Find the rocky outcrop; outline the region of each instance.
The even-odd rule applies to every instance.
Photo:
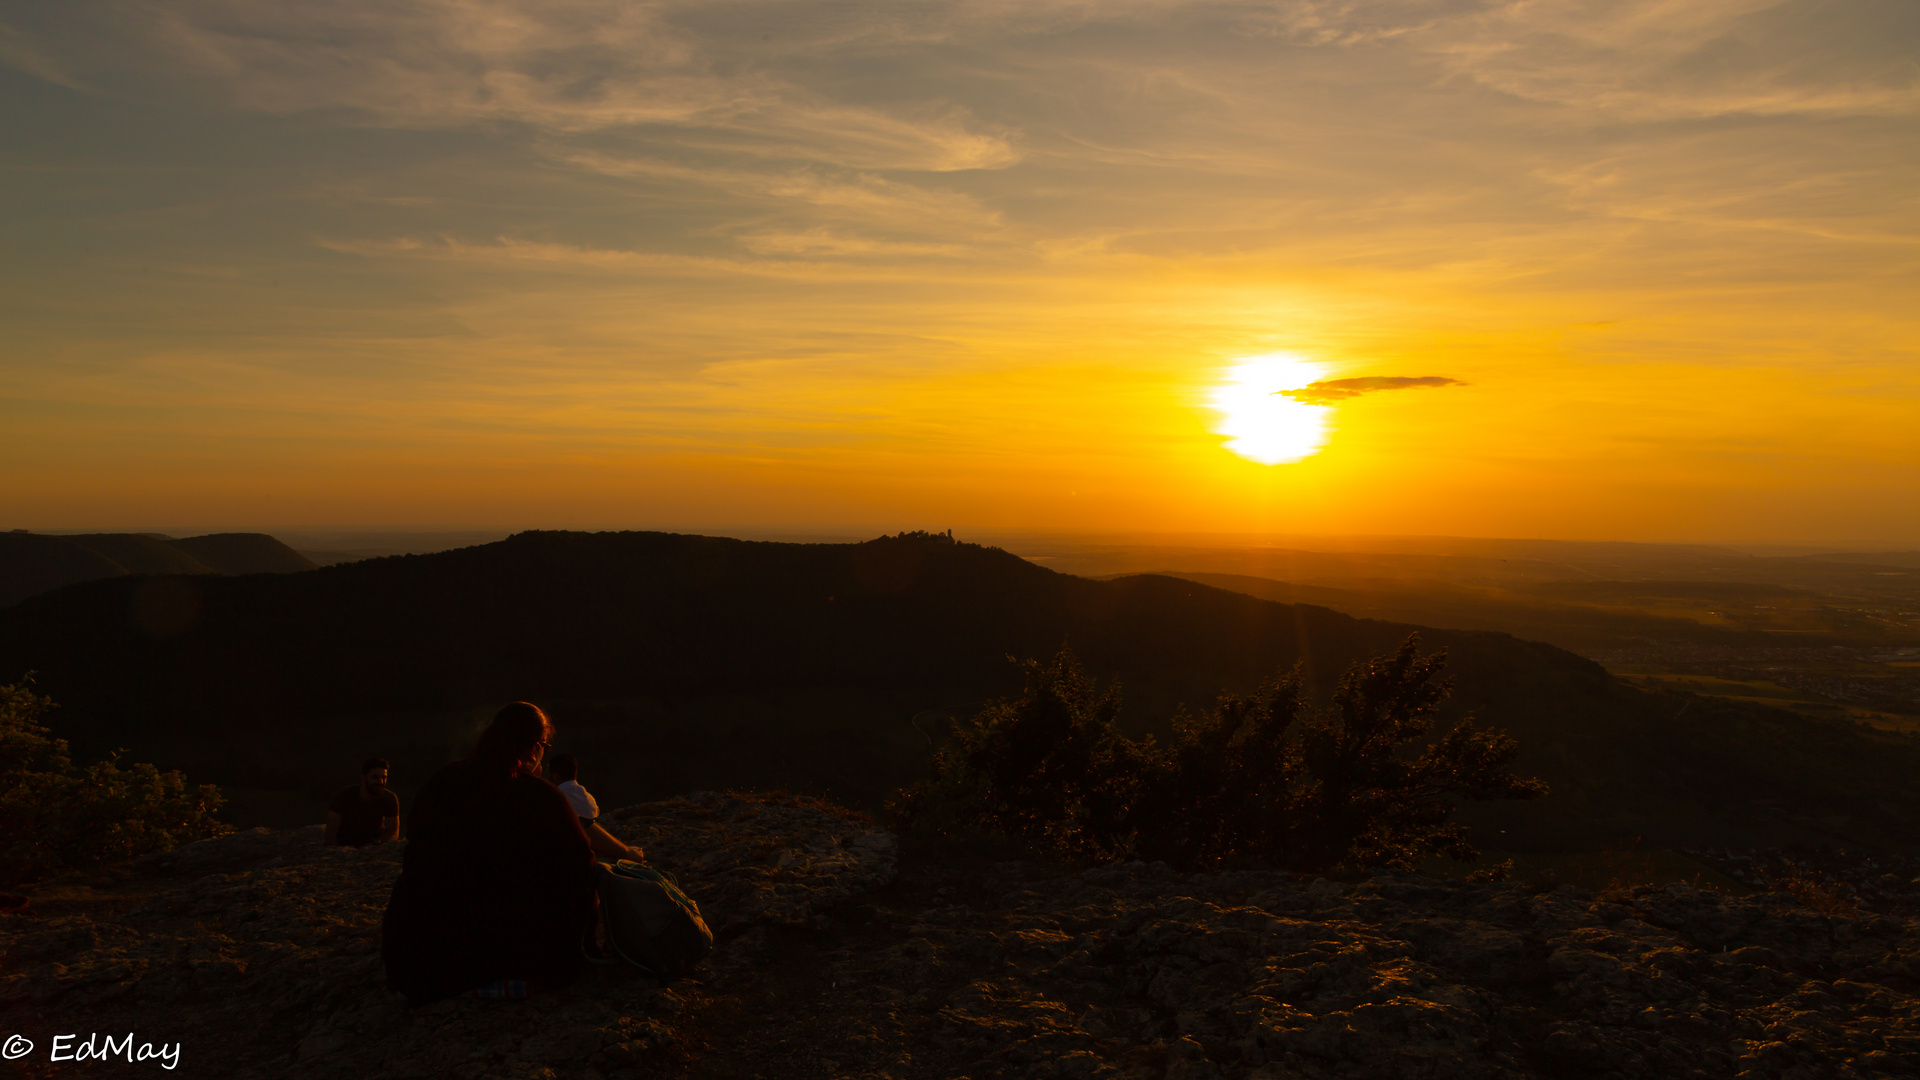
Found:
[[[1392,875],[1353,885],[1252,874],[1178,876],[1162,867],[1131,865],[1005,888],[990,913],[969,906],[930,910],[869,978],[903,987],[927,983],[943,964],[978,975],[940,1003],[933,1038],[969,1076],[1390,1077],[1616,1076],[1621,1077],[1910,1075],[1920,1070],[1919,933],[1909,920],[1820,916],[1778,896],[1736,900],[1686,887],[1642,888],[1599,899],[1567,886],[1537,895],[1520,886],[1459,884]]]
[[[383,989],[376,929],[400,848],[325,849],[310,832],[237,834],[150,861],[147,875],[88,891],[35,896],[40,915],[0,917],[0,1011],[27,1037],[109,1030],[182,1043],[181,1075],[333,1077],[784,1077],[1246,1080],[1352,1077],[1876,1077],[1920,1074],[1920,923],[1899,916],[1818,913],[1779,893],[1735,898],[1682,886],[1589,893],[1387,875],[1350,883],[1262,873],[1180,875],[1161,865],[1123,864],[1069,873],[1031,865],[906,862],[897,875],[892,837],[824,804],[782,797],[700,795],[613,812],[604,820],[681,879],[719,932],[717,950],[694,979],[664,985],[625,968],[596,968],[580,984],[518,1003],[459,1000],[411,1011]],[[62,1075],[37,1052],[14,1063],[29,1076]]]
[[[385,988],[378,927],[402,855],[399,843],[354,849],[324,847],[317,827],[285,832],[257,829],[199,843],[142,862],[144,877],[101,888],[57,890],[35,898],[38,914],[0,920],[0,1009],[10,1029],[38,1047],[12,1064],[27,1076],[64,1075],[47,1057],[54,1034],[134,1031],[136,1041],[182,1043],[179,1073],[191,1076],[383,1077],[574,1076],[588,1069],[612,1079],[656,1060],[682,1037],[689,1002],[706,993],[699,982],[671,988],[622,966],[596,968],[577,985],[521,1003],[458,1000],[413,1011]],[[727,939],[766,925],[809,925],[822,911],[892,879],[896,854],[892,837],[833,807],[807,799],[701,794],[610,814],[624,838],[646,848],[653,862],[675,871]]]
[[[652,862],[675,868],[699,904],[711,929],[723,939],[747,928],[810,925],[828,910],[893,879],[897,847],[893,835],[858,823],[825,803],[802,799],[752,799],[701,792],[689,797],[621,809],[603,815],[603,824],[629,843],[642,847]]]
[[[1791,892],[1819,908],[1834,910],[1860,909],[1877,913],[1907,916],[1920,915],[1920,857],[1882,852],[1866,853],[1832,849],[1790,852],[1775,848],[1712,847],[1684,849],[1680,853],[1755,891]]]

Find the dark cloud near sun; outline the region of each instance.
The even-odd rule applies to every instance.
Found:
[[[1320,381],[1297,389],[1281,390],[1274,393],[1308,404],[1329,405],[1370,392],[1421,387],[1435,387],[1466,384],[1456,379],[1438,376],[1409,377],[1405,376],[1370,376]]]

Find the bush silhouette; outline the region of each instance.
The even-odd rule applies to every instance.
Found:
[[[1206,715],[1177,714],[1169,746],[1120,733],[1118,690],[1099,690],[1068,648],[1046,663],[1026,661],[1026,686],[1020,699],[994,704],[960,727],[935,757],[930,779],[898,794],[895,817],[909,834],[944,840],[1000,838],[1047,856],[1074,859],[1158,858],[1192,871],[1248,862],[1311,872],[1341,864],[1410,868],[1423,853],[1438,852],[1463,861],[1477,858],[1463,826],[1449,820],[1457,799],[1533,798],[1545,793],[1545,784],[1509,772],[1518,745],[1503,733],[1463,721],[1413,754],[1411,746],[1428,735],[1450,684],[1438,678],[1445,653],[1420,657],[1415,635],[1394,654],[1357,663],[1345,674],[1329,710],[1315,716],[1308,707],[1297,672],[1275,678],[1249,698],[1223,694]]]
[[[119,765],[119,754],[81,768],[73,765],[66,740],[54,738],[39,720],[55,703],[33,692],[29,679],[0,687],[0,886],[30,881],[49,874],[170,849],[180,844],[223,834],[231,828],[213,817],[223,800],[215,786],[189,787],[181,772],[160,770],[150,764]]]
[[[1198,717],[1181,711],[1173,719],[1174,740],[1167,752],[1153,757],[1151,774],[1130,817],[1137,825],[1137,855],[1190,869],[1215,868],[1227,862],[1251,858],[1283,866],[1298,861],[1289,857],[1296,843],[1298,789],[1302,775],[1302,759],[1294,728],[1306,705],[1296,672],[1272,679],[1250,698],[1222,693],[1211,711]]]
[[[1517,754],[1518,743],[1498,729],[1481,729],[1464,719],[1409,761],[1397,751],[1431,731],[1436,707],[1450,690],[1450,683],[1435,678],[1444,666],[1444,652],[1418,657],[1418,635],[1412,635],[1391,658],[1377,657],[1349,668],[1334,696],[1334,712],[1307,725],[1300,742],[1307,780],[1297,792],[1290,860],[1312,869],[1342,861],[1406,868],[1422,853],[1437,852],[1465,862],[1477,858],[1463,826],[1449,821],[1456,799],[1532,799],[1547,793],[1544,782],[1517,777],[1507,769]]]
[[[955,839],[1016,838],[1037,854],[1066,859],[1122,858],[1132,850],[1134,840],[1126,828],[1128,810],[1152,770],[1153,744],[1126,739],[1115,726],[1120,702],[1116,690],[1099,691],[1069,649],[1063,648],[1050,662],[1022,661],[1026,684],[1019,700],[993,703],[959,728],[935,756],[932,779],[898,794],[895,813],[913,829]]]

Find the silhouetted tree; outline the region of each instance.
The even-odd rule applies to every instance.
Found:
[[[1437,706],[1451,690],[1450,680],[1435,679],[1445,662],[1445,650],[1419,658],[1417,634],[1409,636],[1392,658],[1376,657],[1349,668],[1334,695],[1334,712],[1307,724],[1301,738],[1305,781],[1295,797],[1295,825],[1287,863],[1301,869],[1317,869],[1342,861],[1407,868],[1423,853],[1440,852],[1462,861],[1477,858],[1464,826],[1449,821],[1457,799],[1531,799],[1547,793],[1543,781],[1516,777],[1507,768],[1518,753],[1518,743],[1497,729],[1481,730],[1464,719],[1410,761],[1401,749],[1429,734]]]
[[[898,794],[895,814],[914,830],[949,839],[983,834],[1017,838],[1040,854],[1069,858],[1109,858],[1127,855],[1134,845],[1125,825],[1129,807],[1150,766],[1153,744],[1126,739],[1115,726],[1121,702],[1115,687],[1101,691],[1065,646],[1050,661],[1021,661],[1025,676],[1024,694],[1016,700],[997,702],[959,726],[935,756],[932,779]]]
[[[224,800],[212,784],[189,788],[182,774],[143,763],[121,767],[118,754],[84,767],[74,766],[65,740],[55,738],[39,720],[55,703],[33,692],[28,679],[0,687],[0,884],[18,883],[51,873],[150,853],[231,831],[213,816]]]
[[[1444,652],[1420,658],[1415,635],[1394,654],[1357,663],[1345,674],[1328,713],[1311,717],[1297,671],[1271,680],[1250,698],[1223,694],[1206,715],[1176,715],[1169,747],[1119,734],[1117,689],[1099,690],[1065,648],[1049,663],[1026,661],[1026,687],[1020,699],[995,704],[964,725],[935,757],[932,779],[900,794],[896,818],[912,833],[951,838],[964,834],[1000,835],[1050,855],[1080,858],[1155,857],[1189,869],[1213,869],[1232,861],[1252,861],[1299,870],[1322,870],[1339,863],[1409,867],[1430,851],[1469,861],[1477,856],[1462,826],[1449,820],[1457,799],[1529,799],[1545,793],[1545,784],[1509,772],[1518,745],[1502,733],[1463,721],[1413,755],[1410,744],[1426,739],[1450,684],[1435,677],[1444,665]]]
[[[1222,693],[1209,713],[1196,717],[1181,710],[1173,719],[1174,739],[1169,751],[1151,762],[1152,774],[1130,817],[1136,824],[1140,856],[1192,868],[1214,868],[1239,856],[1272,860],[1286,850],[1292,834],[1294,792],[1302,762],[1291,730],[1305,707],[1297,671],[1270,681],[1249,698]]]

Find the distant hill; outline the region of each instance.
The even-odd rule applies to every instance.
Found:
[[[1124,683],[1129,725],[1151,731],[1182,701],[1203,708],[1222,687],[1242,691],[1295,662],[1323,700],[1353,660],[1391,650],[1416,627],[1265,600],[1154,574],[1101,582],[1052,572],[998,550],[917,533],[856,544],[763,543],[669,534],[531,532],[486,545],[427,555],[381,558],[281,576],[129,576],[80,583],[0,611],[0,674],[36,670],[41,687],[61,702],[59,729],[87,752],[116,747],[221,784],[322,796],[348,783],[366,752],[391,757],[402,791],[469,744],[497,705],[520,697],[550,706],[595,793],[618,802],[703,788],[768,785],[827,792],[870,806],[918,773],[943,721],[1019,688],[1009,657],[1046,656],[1067,640],[1097,675]],[[1760,708],[1634,690],[1573,653],[1497,633],[1430,629],[1423,645],[1449,649],[1455,709],[1509,728],[1523,743],[1522,769],[1547,778],[1556,793],[1538,804],[1489,808],[1475,818],[1510,846],[1600,843],[1644,834],[1651,843],[1825,838],[1903,844],[1920,837],[1920,796],[1907,781],[1920,764],[1915,742]]]
[[[1742,582],[1633,582],[1599,581],[1540,582],[1509,589],[1451,587],[1443,582],[1382,581],[1335,588],[1244,575],[1166,570],[1169,576],[1278,602],[1318,604],[1361,617],[1474,630],[1497,630],[1584,653],[1656,641],[1719,645],[1822,645],[1836,642],[1819,624],[1800,632],[1706,625],[1678,614],[1664,614],[1641,606],[1648,599],[1686,599],[1721,603],[1787,599],[1813,601],[1817,594],[1790,587]]]
[[[1837,563],[1875,567],[1897,567],[1911,569],[1920,569],[1920,550],[1899,552],[1865,552],[1833,553],[1799,557],[1803,562]]]
[[[0,533],[0,607],[71,583],[118,575],[127,572],[120,564],[83,546],[68,542],[63,538],[20,532]]]
[[[505,530],[463,530],[415,531],[363,531],[283,532],[278,535],[287,544],[320,566],[397,555],[426,554],[496,542],[511,534]]]
[[[1324,602],[1348,613],[1433,625],[1502,630],[1586,652],[1607,651],[1655,642],[1765,646],[1832,644],[1866,647],[1920,646],[1920,553],[1756,555],[1705,546],[1436,538],[1347,538],[1344,545],[1322,550],[1257,547],[1102,544],[1036,540],[1022,554],[1050,568],[1096,578],[1160,571],[1199,581],[1215,574],[1283,584],[1241,589],[1266,598],[1312,602],[1310,589],[1340,590]],[[1743,585],[1789,590],[1769,593]]]
[[[226,533],[179,539],[153,534],[75,534],[57,535],[11,532],[0,534],[0,607],[73,583],[131,574],[227,574],[286,573],[315,569],[319,565],[269,535],[252,533]]]
[[[189,555],[215,572],[224,574],[291,573],[317,569],[318,564],[271,536],[257,533],[218,533],[169,541],[171,546]]]
[[[118,566],[123,573],[169,573],[186,574],[219,572],[182,549],[169,537],[153,534],[108,533],[104,534],[74,534],[50,538],[83,548]]]

